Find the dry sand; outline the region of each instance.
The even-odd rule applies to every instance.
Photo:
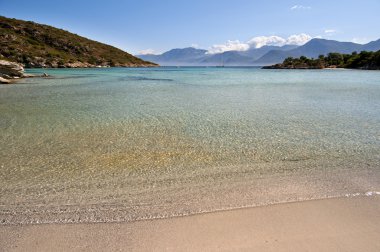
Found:
[[[289,203],[260,207],[210,213],[184,217],[156,220],[141,221],[130,223],[67,224],[28,225],[22,226],[0,226],[0,251],[7,251],[380,251],[380,196],[340,198]]]

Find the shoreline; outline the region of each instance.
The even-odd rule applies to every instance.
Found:
[[[257,165],[253,171],[250,166],[238,168],[240,172],[236,173],[236,167],[218,167],[218,174],[212,169],[204,170],[197,175],[206,178],[218,176],[214,182],[197,179],[187,173],[190,169],[177,171],[182,177],[174,177],[178,183],[168,186],[165,182],[166,177],[159,177],[157,173],[147,174],[144,184],[136,184],[136,179],[141,177],[129,175],[129,183],[115,192],[111,190],[112,186],[101,186],[101,194],[90,186],[91,194],[77,194],[69,191],[55,195],[49,192],[42,203],[39,198],[40,191],[31,191],[23,196],[22,200],[15,201],[11,189],[4,188],[4,192],[0,209],[0,225],[5,225],[55,223],[105,223],[132,222],[138,220],[159,219],[177,216],[195,215],[201,213],[279,204],[281,203],[320,199],[353,196],[379,193],[379,173],[375,168],[377,164],[367,160],[367,165],[359,172],[355,171],[356,165],[351,162],[341,162],[331,165],[328,173],[324,170],[315,170],[313,164],[308,161],[297,162],[297,167],[310,167],[306,170],[295,170],[290,173],[279,172],[295,166],[294,162],[286,162],[276,166],[277,172],[283,176],[256,175],[261,171],[269,172],[272,165],[265,164]],[[122,184],[111,175],[98,183],[105,185]],[[115,196],[111,199],[104,201],[103,193],[111,193]],[[98,195],[103,198],[102,202],[91,200],[91,195]],[[146,188],[146,184],[155,183],[155,187]],[[63,187],[58,185],[49,190],[58,190]],[[224,174],[233,174],[233,176],[220,176],[221,171]],[[179,179],[186,176],[187,180]],[[61,200],[56,199],[59,195]],[[153,181],[148,179],[154,177]]]
[[[363,197],[363,198],[380,197],[380,191],[368,191],[366,192],[349,193],[342,195],[332,195],[323,197],[305,198],[278,201],[267,203],[252,204],[211,209],[206,209],[195,211],[166,214],[158,214],[147,217],[142,217],[134,219],[121,219],[117,220],[113,219],[87,220],[81,220],[81,218],[73,217],[75,214],[75,210],[70,210],[65,214],[72,214],[73,216],[65,220],[42,221],[38,220],[27,220],[24,222],[7,222],[7,214],[0,214],[0,228],[3,226],[17,226],[21,227],[23,226],[46,225],[74,225],[78,224],[82,225],[101,224],[114,224],[133,223],[147,221],[151,221],[166,220],[178,218],[183,218],[207,214],[213,214],[225,212],[268,207],[286,204],[293,204],[325,200],[358,198]],[[108,206],[97,206],[93,205],[93,208],[88,209],[87,215],[98,208],[106,207]],[[63,208],[78,207],[75,205],[63,205],[55,207],[58,209]],[[20,216],[26,213],[19,212]],[[109,209],[105,212],[113,210]],[[45,214],[49,214],[48,210]],[[27,219],[24,215],[24,220]],[[41,216],[43,213],[39,213]]]
[[[270,207],[279,205],[290,204],[294,204],[308,202],[339,199],[362,198],[380,197],[380,191],[367,191],[369,192],[358,193],[348,193],[344,195],[332,195],[324,197],[318,198],[319,197],[311,198],[303,198],[286,201],[287,200],[268,203],[237,206],[225,207],[226,208],[207,209],[193,212],[183,213],[178,213],[171,215],[161,215],[146,217],[139,218],[130,220],[111,220],[89,221],[62,221],[40,222],[28,222],[18,223],[16,222],[12,223],[0,222],[0,228],[3,226],[16,226],[20,227],[24,226],[47,225],[74,225],[79,224],[83,225],[100,224],[118,224],[129,223],[129,224],[138,222],[151,221],[165,220],[179,218],[183,218],[201,215],[210,214],[214,214],[224,212],[244,210],[250,209]],[[67,207],[74,206],[76,205],[65,205],[59,207]]]
[[[376,251],[380,246],[380,241],[376,238],[380,230],[380,195],[374,195],[368,197],[360,195],[356,197],[346,197],[303,201],[207,213],[164,219],[144,220],[132,222],[112,223],[50,224],[0,226],[0,246],[7,251],[42,251],[55,250],[61,251],[68,250],[81,251],[85,250],[100,251],[106,246],[108,250],[135,251],[148,251],[154,249],[158,251],[175,251],[182,250],[201,251],[238,250],[270,250],[279,251],[309,250],[314,251],[344,249],[353,249],[369,251]]]

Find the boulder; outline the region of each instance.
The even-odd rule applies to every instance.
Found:
[[[4,78],[0,77],[0,83],[3,84],[9,84],[11,81]]]
[[[12,77],[12,78],[17,77],[23,77],[24,71],[24,70],[23,66],[17,63],[12,62],[4,60],[0,60],[0,76],[6,75]]]
[[[12,62],[4,60],[0,60],[0,82],[1,84],[5,84],[12,83],[11,80],[23,78],[40,77],[49,77],[49,75],[45,73],[41,75],[39,75],[24,73],[24,69],[23,66],[17,63]]]
[[[12,77],[6,74],[2,74],[2,76],[0,77],[7,79],[12,79]]]

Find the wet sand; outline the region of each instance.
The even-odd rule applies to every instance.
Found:
[[[0,247],[2,251],[380,251],[380,196],[376,195],[371,197],[364,196],[306,201],[202,214],[184,217],[124,223],[70,224],[48,224],[40,225],[0,226]]]

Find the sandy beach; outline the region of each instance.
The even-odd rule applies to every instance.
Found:
[[[280,1],[198,1],[82,1],[0,0],[0,252],[153,251],[265,251],[331,251],[380,252],[380,37],[378,29],[380,1]]]
[[[72,224],[58,224],[11,226],[0,226],[0,243],[1,251],[171,251],[380,251],[380,196],[357,196],[359,197],[325,199],[281,204],[259,207],[217,212],[184,217],[124,223]]]

